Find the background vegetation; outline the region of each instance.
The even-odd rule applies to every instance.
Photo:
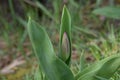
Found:
[[[55,52],[57,53],[59,46],[59,33],[61,20],[62,10],[64,5],[66,5],[71,15],[72,27],[72,59],[71,64],[72,62],[71,68],[74,74],[78,72],[78,70],[81,70],[97,61],[101,61],[100,60],[115,54],[119,53],[120,49],[119,50],[120,44],[120,19],[120,1],[118,0],[1,0],[0,3],[0,79],[15,80],[21,79],[24,78],[30,80],[35,79],[35,80],[39,79],[37,75],[39,75],[39,72],[37,72],[38,64],[31,46],[28,36],[26,26],[27,28],[28,17],[31,16],[31,18],[41,25],[46,29],[51,40],[52,41]],[[120,78],[120,71],[118,70],[111,79],[112,80],[119,80]],[[81,58],[84,63],[84,64],[81,68],[80,66]],[[83,57],[81,57],[81,54],[84,54]],[[106,79],[101,79],[104,80]]]

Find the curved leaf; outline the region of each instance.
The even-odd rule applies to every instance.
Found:
[[[60,44],[59,42],[60,46],[60,50],[58,55],[60,58],[61,59],[67,63],[65,64],[69,64],[71,57],[71,20],[70,15],[66,7],[64,6],[62,14],[61,24],[60,29]]]
[[[33,49],[36,55],[39,60],[40,66],[41,67],[45,74],[48,79],[49,80],[74,80],[74,79],[73,75],[71,71],[66,64],[59,59],[55,54],[53,48],[53,47],[49,38],[47,34],[44,29],[37,24],[33,21],[30,19],[28,23],[28,27],[27,27],[31,43],[32,43]]]
[[[116,7],[106,6],[108,7],[99,8],[94,10],[93,13],[99,15],[100,15],[111,18],[116,19],[120,19],[120,7]]]
[[[86,79],[93,80],[100,80],[96,77],[98,76],[101,77],[105,79],[109,79],[111,76],[112,78],[112,76],[120,66],[120,55],[116,54],[118,55],[114,55],[112,56],[97,62],[94,64],[88,67],[81,72],[77,74],[76,78],[75,76],[76,80],[88,80]]]

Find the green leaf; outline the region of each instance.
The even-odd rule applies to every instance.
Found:
[[[60,46],[60,50],[58,55],[60,59],[61,59],[67,64],[69,64],[71,57],[71,20],[70,15],[66,7],[67,6],[64,6],[62,14],[61,24],[60,29],[60,44],[59,42]]]
[[[88,67],[81,72],[76,75],[75,80],[88,80],[86,79],[93,80],[100,80],[95,76],[103,77],[101,78],[108,79],[113,76],[113,75],[120,66],[120,55],[116,54],[117,55],[114,55],[110,57],[109,57],[97,62],[94,64]]]
[[[120,7],[116,7],[106,6],[108,7],[99,8],[94,10],[93,13],[95,14],[104,16],[110,18],[116,19],[120,19]]]
[[[84,52],[83,50],[80,56],[80,72],[84,70],[86,66],[85,59]]]
[[[40,66],[43,71],[48,79],[49,80],[74,80],[74,79],[73,75],[71,71],[65,63],[56,56],[54,52],[53,47],[49,38],[45,30],[36,23],[30,19],[28,23],[27,30],[28,28],[28,32],[30,39],[30,40],[32,44],[34,52],[39,60]]]

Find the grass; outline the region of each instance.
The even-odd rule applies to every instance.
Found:
[[[113,22],[117,20],[115,19],[111,19],[109,18],[105,20],[100,20],[100,17],[97,16],[92,13],[92,4],[91,5],[89,1],[83,1],[85,5],[79,5],[79,2],[75,2],[74,0],[70,0],[67,4],[69,10],[71,15],[72,21],[72,46],[73,51],[79,56],[76,60],[72,59],[72,64],[71,68],[74,74],[75,73],[76,75],[77,71],[83,70],[79,67],[82,66],[78,64],[82,63],[82,59],[81,61],[80,56],[84,54],[85,57],[83,62],[85,63],[83,68],[90,65],[95,62],[119,52],[119,48],[120,44],[119,45],[120,38],[119,40],[120,35],[120,31],[119,26],[115,26],[117,25]],[[26,16],[29,16],[41,25],[46,29],[52,41],[55,52],[59,51],[58,50],[58,37],[60,26],[59,26],[61,21],[60,21],[63,4],[64,3],[60,0],[57,0],[61,3],[56,2],[58,1],[53,1],[52,6],[53,4],[53,8],[47,9],[48,8],[44,7],[41,3],[35,2],[36,3],[32,2],[34,4],[38,3],[37,4],[36,6],[32,6],[32,5],[28,3],[29,4],[24,3],[24,1],[20,3],[24,6],[23,7],[25,12],[24,16],[26,17],[22,18],[20,16],[16,15],[11,2],[9,2],[10,6],[11,13],[13,20],[10,24],[6,18],[6,17],[1,16],[4,14],[0,13],[0,19],[1,23],[3,26],[1,30],[2,32],[1,37],[4,38],[4,39],[7,44],[8,48],[10,48],[14,46],[15,45],[18,47],[14,48],[18,51],[22,52],[25,57],[25,53],[24,51],[23,44],[27,41],[28,38],[26,29],[26,25],[28,17]],[[37,72],[39,71],[37,70],[32,72],[36,74],[34,76],[30,75],[26,75],[25,78],[25,80],[33,80],[31,79],[38,80],[42,80],[42,79],[44,75],[42,75],[40,76],[41,73]],[[109,80],[119,80],[120,78],[119,71],[114,74],[114,76]],[[105,5],[104,3],[100,3],[100,2],[101,1],[97,0],[96,5],[98,5],[93,7],[94,8],[100,8],[99,4],[100,5],[101,4]],[[12,34],[14,37],[17,33],[17,39],[11,39]],[[42,16],[39,16],[39,10],[41,10],[42,14]],[[10,50],[6,50],[8,54]],[[2,51],[5,51],[3,48]],[[102,79],[100,80],[104,80],[106,79]],[[26,1],[28,0],[24,0]]]

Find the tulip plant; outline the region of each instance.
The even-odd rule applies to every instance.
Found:
[[[29,37],[33,48],[34,53],[35,53],[39,63],[42,74],[44,74],[44,77],[40,79],[43,80],[109,80],[120,67],[120,55],[119,53],[112,55],[111,56],[98,61],[87,67],[82,70],[78,71],[78,73],[74,75],[70,67],[71,55],[72,50],[71,45],[71,18],[68,9],[64,6],[62,14],[60,29],[60,34],[59,49],[58,54],[55,54],[55,52],[53,48],[52,44],[49,37],[48,36],[44,28],[37,23],[33,20],[30,17],[29,19],[27,28]],[[81,64],[80,64],[81,66],[83,65]]]

